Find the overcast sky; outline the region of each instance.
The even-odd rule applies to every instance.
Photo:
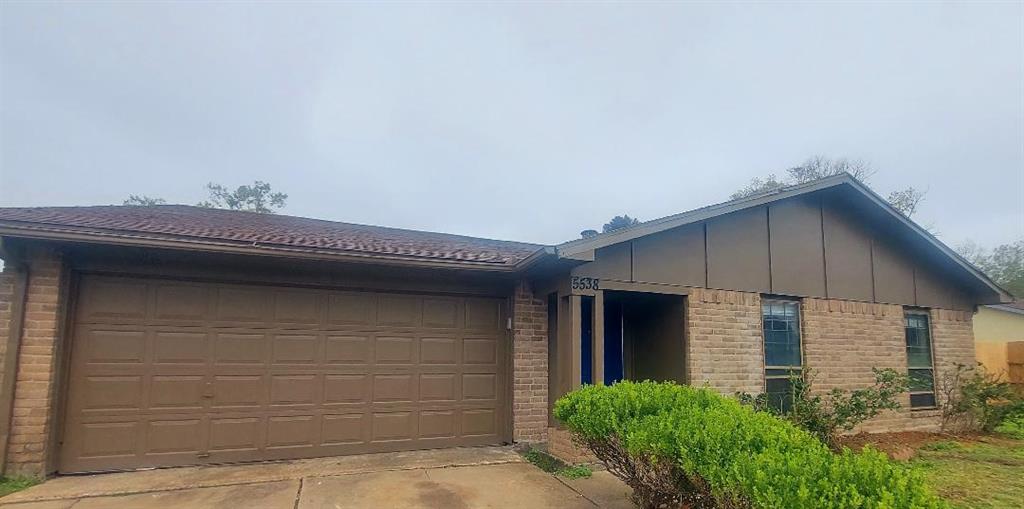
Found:
[[[174,204],[203,200],[207,181],[236,186],[259,178],[290,194],[286,214],[544,243],[565,241],[619,213],[650,219],[721,201],[755,176],[779,172],[815,154],[866,159],[879,171],[870,184],[882,194],[913,184],[929,191],[916,218],[953,246],[969,238],[988,246],[1024,237],[1024,14],[1022,3],[790,4],[501,4],[202,3],[18,3],[7,0],[0,9],[0,206],[119,204],[131,193],[163,197]]]

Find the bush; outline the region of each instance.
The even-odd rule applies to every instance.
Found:
[[[989,433],[995,430],[1014,409],[1022,406],[1022,399],[1009,383],[1003,380],[998,373],[989,372],[981,365],[974,369],[962,364],[953,364],[952,369],[946,370],[942,375],[938,385],[942,407],[942,426],[944,431],[958,432],[967,431],[980,431]]]
[[[783,406],[773,405],[765,394],[754,396],[744,393],[736,394],[739,400],[757,410],[772,413],[789,421],[814,435],[827,445],[837,451],[842,448],[838,439],[841,431],[851,431],[859,424],[878,415],[883,410],[896,410],[901,406],[896,398],[908,389],[908,376],[891,369],[873,369],[876,381],[873,386],[851,391],[846,391],[836,388],[823,395],[814,391],[813,386],[817,374],[810,368],[805,367],[801,372],[792,372],[789,379],[792,390],[790,404]]]
[[[1024,400],[1016,404],[1007,414],[1001,423],[995,427],[995,432],[1008,436],[1012,438],[1024,440]]]
[[[867,448],[858,454],[845,449],[836,455],[810,434],[783,420],[763,412],[757,412],[708,389],[699,389],[667,383],[621,382],[612,386],[586,386],[556,401],[554,415],[620,479],[634,489],[634,501],[642,507],[739,508],[757,507],[766,508],[928,508],[945,506],[924,485],[919,473],[889,460],[883,453]]]

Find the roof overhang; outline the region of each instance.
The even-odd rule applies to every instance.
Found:
[[[12,222],[0,222],[0,238],[4,237],[48,241],[179,250],[187,251],[330,261],[345,263],[363,263],[441,269],[452,269],[514,274],[531,266],[546,257],[554,257],[554,248],[541,248],[516,264],[451,260],[428,259],[404,255],[366,253],[325,249],[303,248],[256,242],[232,242],[171,235],[151,234]]]
[[[883,198],[848,174],[844,173],[810,182],[755,195],[649,221],[610,232],[561,244],[556,247],[557,255],[561,258],[582,261],[593,261],[598,249],[682,226],[707,220],[719,216],[819,191],[846,187],[863,196],[896,221],[912,235],[919,238],[943,255],[981,284],[999,296],[999,302],[1012,302],[1015,297],[995,283],[980,270],[919,225],[893,207]]]
[[[987,305],[984,307],[991,309],[1010,313],[1020,315],[1024,315],[1024,309],[1007,305],[1001,305],[998,304],[994,305]]]

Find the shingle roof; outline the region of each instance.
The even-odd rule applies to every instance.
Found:
[[[0,225],[57,227],[89,232],[141,234],[170,238],[227,242],[245,245],[267,245],[373,255],[399,256],[439,261],[470,262],[504,265],[515,265],[545,247],[540,245],[420,231],[345,223],[291,216],[204,208],[184,205],[160,205],[156,206],[109,206],[0,208]]]

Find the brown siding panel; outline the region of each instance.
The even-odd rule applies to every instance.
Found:
[[[822,228],[820,207],[818,200],[795,199],[772,204],[769,215],[772,285],[771,291],[778,294],[808,296],[819,296],[825,294],[825,272],[822,239]]]
[[[917,268],[914,272],[914,279],[916,293],[915,297],[916,305],[927,307],[936,307],[948,309],[955,309],[954,300],[953,296],[954,292],[950,285],[937,276],[931,271],[921,268]]]
[[[710,220],[707,224],[708,272],[708,287],[715,288],[765,292],[771,292],[769,266],[770,262],[766,208],[761,207],[733,213]]]
[[[705,260],[705,244],[703,222],[669,230],[633,240],[633,274],[636,281],[699,287],[704,286],[706,273]]]
[[[910,305],[915,305],[914,279],[913,268],[906,255],[883,242],[875,241],[872,246],[874,271],[875,298],[876,302]]]
[[[827,288],[829,297],[865,301],[873,301],[873,295],[871,238],[865,231],[845,216],[826,204],[823,208],[824,245],[827,270]]]
[[[592,277],[604,279],[612,279],[624,281],[629,281],[631,277],[631,242],[625,242],[596,250],[595,261],[583,265],[573,270],[573,275],[587,277]]]

